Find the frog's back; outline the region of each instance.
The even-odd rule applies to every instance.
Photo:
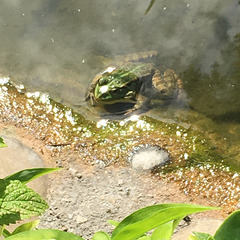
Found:
[[[134,74],[140,79],[142,78],[149,77],[153,74],[155,67],[153,63],[153,58],[158,56],[158,52],[156,51],[145,51],[147,52],[142,52],[129,54],[125,55],[119,55],[115,56],[113,63],[113,67],[118,68],[122,68],[126,71],[132,72]]]
[[[123,55],[116,55],[114,58],[113,62],[117,64],[125,63],[130,62],[145,62],[149,60],[152,62],[152,60],[153,58],[158,56],[158,52],[156,51],[144,51],[142,52],[134,53]]]

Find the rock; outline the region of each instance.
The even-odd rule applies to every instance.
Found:
[[[0,129],[0,136],[5,140],[3,141],[7,144],[7,148],[1,148],[0,151],[1,168],[0,169],[0,178],[3,178],[7,176],[17,172],[24,169],[33,168],[44,167],[43,161],[37,153],[27,146],[23,144],[20,137],[15,133],[13,129],[3,128],[5,129]],[[43,176],[29,183],[28,186],[32,188],[37,191],[41,195],[46,195],[47,187],[47,177]]]
[[[87,222],[89,220],[85,217],[80,215],[78,215],[77,214],[76,219],[77,224],[79,224]]]
[[[44,167],[43,161],[37,153],[33,150],[24,144],[21,139],[16,133],[14,128],[0,128],[0,136],[5,140],[3,141],[7,144],[7,148],[0,148],[0,159],[1,163],[0,174],[0,179],[24,169]],[[47,192],[47,176],[42,176],[27,184],[31,188],[33,189],[42,196],[46,198]],[[14,230],[17,226],[29,221],[27,220],[22,221],[16,225],[11,225],[7,228],[10,232]]]
[[[151,146],[153,147],[145,147],[141,148],[135,153],[133,155],[131,160],[132,168],[136,169],[145,170],[150,170],[154,168],[155,167],[163,165],[167,163],[169,159],[169,155],[168,152],[156,146]]]

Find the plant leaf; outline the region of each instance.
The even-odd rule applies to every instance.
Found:
[[[151,0],[151,2],[150,2],[148,7],[144,14],[145,15],[149,12],[155,2],[155,0]]]
[[[160,204],[146,207],[136,211],[124,219],[115,229],[112,235],[112,240],[135,239],[140,236],[146,232],[159,226],[172,220],[182,218],[187,215],[193,213],[200,212],[208,210],[217,209],[217,208],[198,205],[188,204]]]
[[[156,228],[152,234],[151,239],[152,240],[170,240],[172,236],[174,230],[181,220],[182,218],[174,220],[173,220],[164,224],[163,224]]]
[[[3,233],[2,235],[6,238],[12,234],[6,229],[5,230],[4,228]]]
[[[32,222],[25,223],[19,226],[13,231],[11,235],[13,235],[21,232],[28,231],[35,229],[39,223],[39,220],[34,220],[36,221],[30,221]]]
[[[48,208],[48,204],[42,199],[40,195],[35,192],[24,184],[17,180],[8,180],[0,179],[0,225],[7,225],[10,223],[14,223],[18,220],[29,218],[33,216],[37,216],[44,212]]]
[[[229,216],[224,221],[220,227],[219,227],[214,236],[215,240],[239,240],[240,238],[240,210],[238,210],[234,212]]]
[[[0,226],[0,238],[3,234],[3,232],[5,228],[4,224],[3,226]]]
[[[96,233],[95,233],[92,238],[92,240],[110,240],[111,239],[108,233],[104,232],[105,231],[100,231]]]
[[[140,240],[151,240],[151,236],[143,236],[136,239]]]
[[[207,233],[193,232],[195,236],[191,235],[189,236],[188,240],[215,240],[215,238],[209,234]]]
[[[40,230],[34,230],[22,232],[14,235],[7,238],[9,240],[84,240],[83,238],[74,234],[58,230],[54,229],[42,229]]]
[[[7,180],[18,180],[25,184],[39,177],[52,172],[60,170],[60,168],[34,168],[30,169],[25,169],[13,174],[8,176],[3,179]]]
[[[109,220],[108,219],[108,223],[109,223],[114,226],[116,227],[120,222],[119,221]]]
[[[0,148],[7,147],[7,146],[4,142],[2,138],[0,136]]]

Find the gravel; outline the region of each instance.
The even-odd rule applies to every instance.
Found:
[[[56,228],[81,235],[84,239],[90,239],[94,233],[101,230],[111,232],[114,228],[106,221],[110,219],[120,221],[129,214],[138,209],[149,205],[166,202],[171,202],[172,196],[179,193],[175,189],[169,188],[168,184],[150,177],[145,177],[150,173],[142,172],[138,172],[129,168],[102,168],[98,166],[91,168],[84,166],[77,169],[73,168],[63,170],[58,174],[50,179],[51,183],[48,192],[48,200],[50,207],[47,211],[41,218],[40,228]]]

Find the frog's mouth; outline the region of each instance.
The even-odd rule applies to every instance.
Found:
[[[129,102],[125,103],[117,103],[104,105],[104,109],[109,113],[114,115],[118,115],[119,116],[124,115],[129,112],[129,110],[134,108],[135,103],[132,103]]]
[[[137,100],[137,93],[134,91],[129,91],[129,89],[125,88],[120,88],[108,90],[108,86],[102,86],[99,90],[99,92],[95,93],[95,101],[98,103],[106,105],[110,105],[118,103],[127,104],[125,103],[130,103],[135,104]],[[106,91],[105,89],[106,87]]]

